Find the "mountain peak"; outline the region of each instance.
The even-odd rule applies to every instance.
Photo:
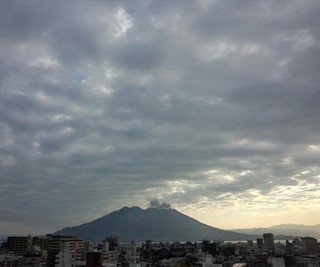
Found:
[[[125,206],[123,207],[118,211],[131,209],[134,210],[141,210],[143,209],[138,206],[133,206],[131,207]]]
[[[117,235],[121,240],[126,241],[132,240],[141,241],[149,240],[158,241],[199,241],[203,239],[210,239],[215,240],[219,239],[228,240],[242,240],[253,239],[258,236],[252,235],[242,234],[215,228],[202,223],[174,209],[169,208],[165,209],[151,207],[153,208],[142,209],[136,206],[132,207],[125,206],[119,210],[111,213],[93,221],[79,226],[65,228],[54,233],[56,234],[75,235],[85,240],[99,242],[109,235]]]

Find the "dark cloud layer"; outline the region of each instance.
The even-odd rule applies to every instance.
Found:
[[[320,143],[319,134],[320,92],[319,88],[320,6],[317,1],[222,1],[109,1],[103,2],[67,1],[42,2],[37,0],[25,2],[3,2],[0,11],[0,182],[0,194],[1,208],[0,233],[37,231],[51,231],[64,226],[82,223],[126,205],[140,205],[146,207],[148,199],[154,199],[150,206],[168,206],[156,199],[166,199],[172,206],[209,223],[214,223],[213,218],[220,215],[220,228],[228,220],[227,215],[233,212],[246,210],[249,217],[256,218],[265,214],[287,212],[291,202],[296,204],[291,214],[303,209],[312,212],[319,210],[319,190],[309,190],[319,186]],[[310,225],[320,221],[307,221]],[[283,207],[281,211],[274,201]]]

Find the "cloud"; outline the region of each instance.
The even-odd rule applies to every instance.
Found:
[[[165,209],[170,209],[171,207],[171,205],[165,202],[160,202],[160,200],[156,199],[152,199],[150,202],[149,206],[150,208]]]
[[[319,41],[320,35],[319,6],[316,0],[300,1],[270,1],[266,4],[251,0],[240,5],[235,1],[167,2],[151,1],[134,4],[130,1],[87,2],[83,1],[56,1],[44,4],[36,0],[21,4],[10,1],[1,7],[0,44],[0,201],[7,204],[0,207],[2,225],[13,225],[15,230],[21,221],[25,227],[57,230],[68,225],[76,225],[96,218],[123,206],[134,205],[148,206],[144,199],[164,199],[178,209],[194,217],[224,226],[230,221],[227,214],[252,214],[240,221],[253,222],[267,214],[286,212],[291,204],[292,213],[308,209],[308,214],[319,209],[319,190],[310,191],[310,187],[319,188],[319,98]],[[160,206],[164,204],[156,201],[153,205]],[[318,218],[308,224],[317,223]],[[219,215],[220,221],[213,221]]]

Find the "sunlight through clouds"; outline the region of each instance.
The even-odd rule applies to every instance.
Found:
[[[116,21],[117,22],[116,25],[115,30],[116,28],[116,36],[119,37],[120,37],[126,33],[132,26],[132,22],[128,14],[124,9],[120,8],[119,8],[115,15]]]

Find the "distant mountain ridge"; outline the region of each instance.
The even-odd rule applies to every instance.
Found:
[[[261,228],[239,229],[233,229],[230,231],[235,231],[240,233],[251,234],[262,234],[268,232],[270,232],[276,235],[287,235],[297,237],[306,237],[304,236],[314,237],[318,239],[320,239],[320,224],[315,225],[311,225],[289,224],[280,224],[282,225],[277,225],[266,228]]]
[[[232,231],[224,230],[209,226],[183,214],[174,209],[165,209],[149,208],[144,210],[139,207],[123,207],[122,209],[113,212],[91,222],[83,224],[79,226],[63,228],[53,234],[76,235],[85,240],[99,242],[109,235],[117,235],[123,241],[135,240],[140,241],[150,240],[155,241],[200,241],[203,239],[216,240],[221,239],[227,241],[247,240],[254,239],[261,235],[237,233]]]

